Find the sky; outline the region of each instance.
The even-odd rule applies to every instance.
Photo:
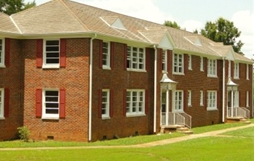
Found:
[[[163,24],[165,20],[174,21],[178,24],[181,28],[191,32],[196,29],[199,31],[204,28],[207,21],[215,22],[218,18],[222,17],[230,21],[234,22],[234,26],[238,28],[241,33],[239,38],[244,44],[241,50],[247,58],[253,58],[254,52],[254,20],[254,5],[256,10],[257,9],[255,0],[72,0],[74,1],[97,7],[109,10],[131,16],[142,19],[147,20],[161,24]],[[37,5],[50,1],[51,0],[35,0]],[[34,0],[25,0],[25,2],[30,2]]]

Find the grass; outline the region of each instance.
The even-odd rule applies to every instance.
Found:
[[[167,145],[162,145],[154,147],[140,148],[95,148],[85,149],[81,148],[75,149],[66,149],[44,150],[19,150],[1,151],[1,148],[0,149],[0,161],[28,161],[26,160],[35,161],[39,161],[52,160],[57,161],[90,160],[98,161],[102,160],[109,161],[116,161],[114,160],[123,161],[132,160],[147,161],[151,160],[152,161],[166,160],[179,161],[181,160],[186,161],[221,161],[234,160],[232,161],[250,160],[254,160],[254,127],[247,128],[233,131],[221,134],[231,136],[233,137],[207,137],[194,139]],[[34,146],[38,144],[37,146],[56,146],[54,147],[71,146],[110,145],[128,145],[164,139],[172,137],[178,137],[182,135],[174,132],[173,134],[140,136],[136,137],[90,143],[82,143],[60,142],[52,141],[29,143],[25,143],[20,141],[0,142],[0,147],[28,147]],[[234,123],[230,125],[222,124],[216,125],[213,127],[207,127],[196,128],[198,133],[205,132],[215,129],[215,130],[219,129],[238,126],[243,126],[239,123]],[[193,131],[195,131],[194,127]]]

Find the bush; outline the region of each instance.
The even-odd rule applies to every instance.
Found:
[[[18,131],[20,139],[24,141],[24,142],[28,142],[29,140],[30,133],[29,129],[25,126],[20,127],[16,128],[18,129]]]

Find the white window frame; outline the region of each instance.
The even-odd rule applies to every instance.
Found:
[[[234,79],[239,79],[239,74],[240,72],[239,69],[240,71],[239,67],[239,63],[234,62]]]
[[[239,100],[240,96],[239,95],[239,91],[235,91],[234,94],[234,100],[233,98],[234,102],[233,104],[234,106],[235,107],[239,107]]]
[[[43,68],[60,68],[60,39],[46,39],[44,40],[43,51]],[[59,46],[58,44],[59,51],[57,51],[59,54],[59,63],[49,63],[45,62],[47,61],[47,50],[46,52],[47,44],[46,46],[47,41],[59,41]],[[56,52],[55,50],[54,52]],[[50,52],[51,54],[51,51]]]
[[[101,107],[102,113],[101,111],[102,115],[102,119],[106,119],[110,118],[110,90],[108,89],[103,89],[102,92],[102,100],[101,98],[102,102],[102,109]],[[103,113],[103,108],[105,108],[105,113]],[[103,98],[106,97],[105,99]],[[105,94],[107,95],[104,95]]]
[[[200,90],[200,106],[204,106],[204,100],[203,102],[204,99],[202,98],[204,97],[203,93],[204,95],[203,90]]]
[[[42,92],[42,119],[59,119],[60,109],[60,90],[58,89],[43,89]],[[46,97],[46,92],[48,91],[53,91],[58,92],[58,101],[56,102],[51,102],[51,101],[48,103],[54,103],[58,104],[58,113],[56,114],[52,114],[46,113],[46,102],[47,104]]]
[[[4,97],[5,93],[4,95],[4,89],[2,88],[0,88],[0,119],[5,119],[4,116]]]
[[[213,90],[209,90],[208,92],[207,90],[207,110],[217,110],[217,91]]]
[[[180,54],[174,53],[173,56],[173,74],[184,75],[184,54]]]
[[[249,91],[246,91],[246,107],[249,107]]]
[[[110,64],[111,55],[109,54],[111,54],[110,51],[110,42],[103,42],[103,47],[102,52],[103,50],[102,57],[102,68],[105,69],[111,69]],[[107,62],[105,63],[104,64],[104,59],[107,59],[105,61]]]
[[[127,90],[126,95],[126,115],[127,117],[140,116],[145,116],[145,90],[133,89],[135,90],[129,89],[131,90]],[[133,94],[137,94],[136,95],[133,99]],[[133,109],[133,105],[135,106]]]
[[[146,65],[145,61],[146,62],[145,48],[141,47],[129,46],[127,46],[127,70],[130,71],[138,71],[143,72],[141,71],[145,72]]]
[[[185,91],[181,90],[176,90],[175,93],[175,107],[174,107],[176,112],[183,112],[184,100],[184,93],[183,92]]]
[[[190,90],[188,90],[188,106],[192,106],[192,91]]]
[[[188,69],[191,70],[192,70],[192,55],[189,54],[188,57]]]
[[[5,64],[5,39],[1,39],[0,37],[0,39],[2,43],[0,45],[0,68],[5,68],[6,67]]]
[[[204,61],[203,57],[200,57],[200,71],[204,71]]]
[[[246,80],[249,80],[249,64],[246,64]]]
[[[215,59],[208,59],[208,72],[207,76],[210,77],[217,77],[217,60]]]
[[[163,72],[167,72],[167,50],[163,50],[162,55],[162,70]]]

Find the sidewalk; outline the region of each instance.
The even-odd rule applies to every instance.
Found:
[[[253,125],[255,124],[250,124],[248,125],[225,129],[214,131],[198,134],[193,134],[180,137],[162,140],[153,142],[135,145],[117,146],[85,146],[67,147],[41,147],[23,148],[0,148],[0,151],[7,151],[26,150],[44,150],[63,149],[89,149],[114,148],[141,148],[154,147],[154,146],[170,144],[179,142],[193,139],[198,138],[206,137],[211,136],[215,136],[226,137],[228,136],[220,135],[221,134],[227,132],[246,128],[255,126]]]

